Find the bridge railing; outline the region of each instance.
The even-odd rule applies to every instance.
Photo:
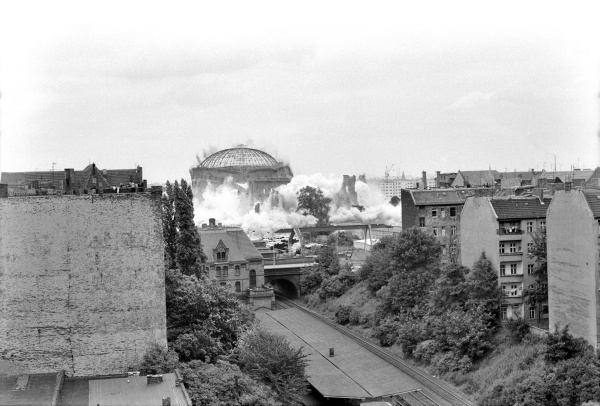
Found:
[[[264,262],[265,265],[274,265],[293,264],[297,264],[314,263],[316,258],[312,257],[295,257],[293,258],[284,258],[266,259]]]

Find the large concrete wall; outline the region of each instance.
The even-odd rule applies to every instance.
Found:
[[[480,257],[483,250],[494,265],[499,263],[499,249],[497,231],[498,225],[496,216],[488,197],[468,197],[461,211],[460,226],[461,264],[467,267],[471,268]]]
[[[598,226],[583,194],[579,191],[557,191],[547,211],[547,236],[549,303],[549,322],[552,329],[556,323],[561,327],[568,324],[571,334],[584,338],[597,349],[599,348],[598,335],[599,296],[598,257]]]
[[[101,195],[0,198],[0,356],[26,367],[32,372],[43,372],[64,369],[68,375],[98,375],[120,373],[139,362],[151,342],[166,346],[166,322],[162,232],[159,196],[147,194],[108,194]]]

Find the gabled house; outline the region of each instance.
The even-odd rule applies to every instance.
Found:
[[[216,224],[215,219],[210,219],[208,224],[203,224],[199,230],[202,246],[207,259],[204,265],[210,279],[214,279],[223,286],[229,286],[241,300],[247,301],[255,307],[270,307],[273,296],[272,289],[263,289],[264,279],[264,261],[260,252],[241,228],[237,227],[224,226],[220,223]],[[254,300],[259,295],[262,299]]]

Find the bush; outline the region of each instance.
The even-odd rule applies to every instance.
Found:
[[[360,312],[356,309],[353,308],[350,313],[349,318],[349,323],[353,325],[357,325],[361,323],[361,316]]]
[[[158,344],[155,343],[148,349],[140,366],[139,370],[142,375],[151,375],[172,372],[177,366],[179,359],[178,354],[171,350],[167,350]]]
[[[427,340],[419,343],[416,347],[412,353],[415,359],[416,360],[427,364],[431,363],[432,360],[439,350],[439,344],[434,340]]]
[[[379,339],[380,345],[385,347],[393,345],[397,341],[398,337],[398,323],[395,321],[387,319],[381,324],[374,329],[374,334],[375,338]]]
[[[338,324],[345,325],[350,321],[350,315],[352,311],[352,306],[348,305],[343,305],[338,308],[338,309],[335,314],[335,320]]]
[[[519,318],[510,319],[506,322],[505,327],[510,337],[514,343],[518,343],[522,342],[524,338],[528,335],[530,331],[530,327],[522,318],[518,317]]]
[[[547,349],[544,358],[549,364],[583,355],[591,349],[585,339],[581,338],[576,338],[568,332],[568,325],[559,331],[558,326],[555,327],[555,332],[549,334],[546,338]]]

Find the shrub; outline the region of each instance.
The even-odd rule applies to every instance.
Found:
[[[349,318],[349,323],[353,325],[357,325],[360,324],[361,320],[361,316],[360,312],[356,309],[353,308],[350,313]]]
[[[378,326],[374,328],[374,334],[375,338],[379,339],[380,345],[385,347],[393,345],[397,341],[398,337],[398,323],[395,321],[389,319],[385,319],[383,323]]]
[[[559,361],[568,359],[583,355],[591,348],[583,338],[575,338],[568,332],[568,325],[559,331],[558,326],[555,327],[555,332],[549,334],[546,338],[547,349],[543,359],[550,363],[555,363]]]
[[[352,309],[353,311],[352,306],[348,305],[343,305],[338,308],[338,309],[335,314],[335,320],[338,324],[345,325],[350,321],[350,316]]]
[[[151,375],[171,372],[175,369],[179,361],[178,354],[171,350],[167,350],[156,343],[148,349],[140,366],[139,370],[142,375]]]
[[[530,327],[521,317],[510,319],[506,322],[505,327],[508,332],[510,337],[514,343],[518,343],[522,342],[524,338],[528,335],[530,331]]]
[[[434,340],[427,340],[419,343],[416,347],[412,353],[415,359],[416,360],[427,364],[431,363],[433,358],[439,350],[439,344]]]

